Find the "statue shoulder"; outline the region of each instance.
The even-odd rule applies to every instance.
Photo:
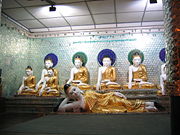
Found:
[[[145,68],[147,67],[143,64],[139,65],[143,68]]]
[[[83,66],[80,68],[83,70],[87,70],[87,68]]]

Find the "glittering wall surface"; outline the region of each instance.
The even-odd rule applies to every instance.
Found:
[[[117,82],[124,85],[127,81],[127,75],[129,63],[127,57],[129,52],[133,49],[139,49],[144,52],[145,58],[143,63],[147,66],[149,81],[154,83],[159,84],[160,66],[162,63],[159,58],[159,53],[162,48],[164,48],[164,40],[163,33],[152,33],[130,34],[105,35],[91,36],[86,36],[62,37],[34,39],[28,38],[20,34],[16,31],[12,29],[2,26],[0,29],[0,37],[1,41],[0,46],[0,67],[2,70],[3,96],[13,96],[17,90],[20,85],[24,74],[24,69],[29,65],[33,67],[34,73],[38,80],[40,79],[41,71],[43,68],[43,60],[45,56],[49,53],[54,53],[58,56],[59,60],[56,67],[59,71],[59,81],[61,85],[68,79],[70,74],[70,70],[73,66],[72,62],[72,58],[73,54],[79,51],[86,53],[88,60],[86,66],[90,73],[90,84],[96,84],[98,67],[97,58],[98,53],[103,49],[110,49],[114,51],[117,56],[116,62],[114,66],[117,68]]]

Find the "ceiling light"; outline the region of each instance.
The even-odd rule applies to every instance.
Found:
[[[150,0],[150,4],[154,4],[157,3],[157,0]]]
[[[51,7],[49,7],[49,11],[56,11],[56,7],[53,6],[55,5],[51,5]]]

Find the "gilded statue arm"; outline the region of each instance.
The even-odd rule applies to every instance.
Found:
[[[54,81],[52,86],[51,89],[58,89],[58,81],[57,77],[54,77]]]
[[[117,81],[116,80],[116,69],[113,67],[112,66],[111,73],[111,77],[110,81],[113,82]]]
[[[31,84],[29,85],[29,89],[30,88],[34,89],[36,84],[36,81],[35,76],[32,76]]]
[[[82,83],[88,83],[89,74],[87,68],[84,68],[83,71],[83,77],[81,79]]]
[[[146,82],[148,78],[147,77],[147,70],[145,66],[143,65],[142,64],[143,73],[141,78],[143,82],[144,80]]]

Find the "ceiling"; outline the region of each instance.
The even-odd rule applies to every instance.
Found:
[[[2,15],[7,16],[16,23],[25,28],[30,32],[36,32],[59,31],[85,30],[109,28],[133,27],[152,26],[163,26],[163,15],[162,0],[157,0],[157,4],[150,4],[149,0],[51,0],[55,3],[56,11],[49,11],[50,4],[44,0],[3,0],[2,5]]]

